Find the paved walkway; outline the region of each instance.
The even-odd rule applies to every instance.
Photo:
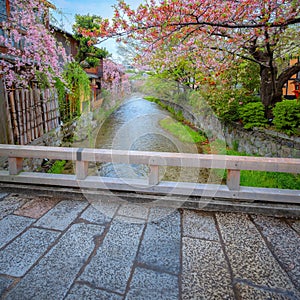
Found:
[[[7,193],[3,188],[0,192],[0,294],[2,299],[69,299],[241,299],[300,299],[300,221],[296,220],[234,213],[208,213],[182,209],[175,209],[134,204],[112,197],[99,196],[92,200],[79,200],[69,195],[56,196],[48,194],[19,194]]]

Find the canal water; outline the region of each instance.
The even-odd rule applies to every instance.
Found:
[[[167,117],[172,118],[170,114],[155,103],[150,102],[138,96],[133,96],[125,102],[107,118],[100,128],[97,134],[94,148],[128,150],[164,152],[193,153],[198,153],[198,148],[196,144],[190,143],[184,143],[170,133],[161,128],[159,121]],[[98,169],[98,175],[106,177],[131,178],[147,178],[149,170],[147,165],[134,165],[107,163],[102,163]],[[205,182],[208,176],[208,170],[192,168],[170,167],[160,169],[160,176],[161,180],[174,181]]]

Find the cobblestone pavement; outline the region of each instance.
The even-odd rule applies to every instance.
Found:
[[[99,196],[95,201],[79,200],[67,195],[60,197],[47,194],[17,194],[1,192],[0,197],[0,294],[2,299],[129,299],[296,299],[300,299],[300,220],[288,219],[236,213],[203,212],[184,209],[175,209],[135,204],[105,196]]]

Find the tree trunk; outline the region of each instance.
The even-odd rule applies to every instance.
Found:
[[[284,84],[295,74],[300,71],[300,61],[298,63],[292,66],[287,67],[286,69],[282,71],[280,75],[278,76],[275,68],[273,73],[270,68],[263,65],[261,65],[260,70],[261,81],[260,86],[260,92],[261,100],[266,110],[266,115],[268,118],[272,118],[271,110],[278,101],[279,103],[282,99],[282,89]]]
[[[265,108],[266,117],[269,119],[272,118],[272,109],[276,102],[277,102],[281,101],[282,92],[281,87],[279,90],[278,88],[275,76],[277,75],[273,74],[272,73],[269,67],[261,66],[260,73],[261,78],[260,87],[260,94],[261,100]]]

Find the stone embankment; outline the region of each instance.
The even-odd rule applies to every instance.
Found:
[[[257,155],[269,157],[281,157],[300,158],[300,137],[290,137],[281,133],[269,130],[256,128],[253,130],[245,130],[239,123],[223,123],[209,110],[204,111],[206,112],[197,111],[191,106],[180,104],[165,100],[159,100],[164,104],[173,108],[177,112],[181,111],[184,118],[189,121],[202,131],[209,137],[217,138],[225,141],[228,146],[236,149],[240,152],[245,152],[252,155]]]

